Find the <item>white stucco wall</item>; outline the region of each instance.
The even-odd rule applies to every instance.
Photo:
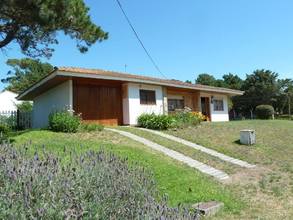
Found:
[[[21,103],[21,101],[19,101],[15,98],[19,95],[10,91],[4,91],[0,93],[0,112],[5,111],[16,111],[17,109],[16,105]]]
[[[49,115],[52,111],[68,109],[72,109],[73,98],[72,95],[72,82],[73,81],[69,80],[51,89],[40,95],[33,100],[34,101],[33,112],[33,128],[42,128],[47,126],[48,124],[48,117]]]
[[[162,86],[148,85],[142,84],[128,83],[127,88],[127,93],[128,91],[127,97],[123,99],[123,112],[124,124],[128,124],[133,125],[137,124],[137,119],[140,115],[144,113],[148,113],[163,114],[163,90]],[[154,105],[144,105],[140,104],[140,97],[139,93],[140,89],[149,90],[154,90],[156,95],[156,104]]]
[[[228,97],[229,96],[220,94],[212,93],[214,94],[209,93],[205,93],[201,92],[200,95],[200,97],[208,97],[210,98],[210,102],[211,120],[212,122],[229,121],[229,117],[228,102]],[[224,110],[222,111],[214,111],[214,107],[212,103],[211,104],[211,99],[212,95],[214,99],[222,99],[223,101],[224,106]],[[200,100],[199,101],[200,103]]]

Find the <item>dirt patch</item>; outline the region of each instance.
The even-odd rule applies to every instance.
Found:
[[[231,177],[223,183],[227,184],[237,184],[244,185],[251,184],[255,184],[259,182],[261,180],[262,176],[267,174],[272,171],[268,168],[263,166],[258,166],[260,165],[256,166],[257,167],[246,169],[248,168],[244,168],[237,170],[239,171],[235,173],[229,176]]]

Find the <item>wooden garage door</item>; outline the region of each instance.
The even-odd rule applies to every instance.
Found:
[[[119,86],[114,87],[108,86],[99,85],[75,84],[74,87],[73,97],[74,105],[74,109],[76,113],[82,113],[82,120],[90,122],[94,122],[107,125],[116,125],[122,123],[122,108],[121,87]]]

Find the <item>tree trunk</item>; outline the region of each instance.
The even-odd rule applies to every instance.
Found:
[[[289,94],[288,99],[288,113],[290,119],[291,117],[291,98]]]
[[[253,109],[250,110],[251,118],[252,120],[253,118]]]

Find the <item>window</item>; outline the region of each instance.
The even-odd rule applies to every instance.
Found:
[[[155,105],[156,103],[156,98],[155,91],[151,90],[140,90],[140,104],[151,105]]]
[[[224,111],[224,105],[223,100],[218,99],[214,99],[213,101],[214,111]]]
[[[177,109],[183,109],[184,107],[184,100],[182,99],[168,99],[168,111],[170,111],[171,112],[176,110]]]

